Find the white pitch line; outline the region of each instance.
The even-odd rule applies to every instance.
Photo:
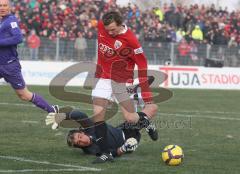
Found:
[[[240,118],[224,117],[210,116],[206,115],[200,116],[202,115],[196,115],[182,114],[178,114],[162,113],[157,114],[160,116],[171,116],[182,117],[186,117],[190,118],[188,117],[195,118],[204,118],[202,119],[206,118],[210,119],[225,120],[240,121]]]
[[[228,114],[235,115],[239,115],[239,113],[237,112],[231,112],[217,111],[206,111],[192,110],[187,111],[189,110],[182,110],[179,112],[188,113],[196,113],[203,114],[201,113],[208,114]]]
[[[71,165],[69,164],[53,163],[46,161],[39,161],[26,159],[21,157],[9,156],[4,156],[0,155],[0,158],[9,160],[13,160],[23,162],[34,163],[38,164],[42,164],[54,166],[68,167],[73,168],[82,169],[92,171],[101,171],[101,169],[95,168],[86,167],[82,166]]]
[[[23,123],[38,124],[40,123],[37,121],[25,120],[21,121]]]
[[[0,105],[11,105],[18,106],[31,107],[36,107],[32,104],[28,104],[20,103],[12,103],[0,102]]]
[[[89,171],[89,170],[78,168],[80,169],[30,169],[14,170],[0,170],[0,173],[20,173],[35,172],[71,172],[80,171],[84,172],[85,171]]]

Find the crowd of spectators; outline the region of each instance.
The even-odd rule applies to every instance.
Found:
[[[190,43],[192,40],[196,43],[201,43],[215,45],[225,45],[231,47],[238,47],[240,44],[240,11],[229,11],[227,8],[217,7],[213,4],[209,6],[195,4],[184,6],[180,4],[166,3],[159,7],[157,3],[155,8],[145,10],[141,10],[137,5],[129,4],[124,7],[121,7],[116,4],[116,0],[111,0],[107,1],[101,0],[20,0],[13,0],[15,13],[19,18],[21,22],[21,27],[24,34],[29,35],[31,30],[35,30],[37,35],[43,38],[47,38],[52,41],[55,41],[58,36],[62,40],[75,41],[78,37],[86,39],[96,39],[97,35],[97,22],[107,10],[118,10],[123,14],[126,24],[136,33],[138,38],[142,42],[146,41],[159,43],[160,42],[184,42],[183,39]],[[71,46],[77,49],[76,43]],[[80,50],[79,54],[82,54]]]
[[[163,4],[162,8],[157,7],[152,9],[143,11],[138,8],[138,6],[130,4],[125,7],[119,7],[114,0],[106,2],[103,0],[21,0],[23,1],[13,0],[16,14],[21,20],[21,27],[23,32],[28,34],[33,28],[39,36],[48,37],[54,40],[58,34],[61,38],[72,40],[76,39],[80,31],[84,38],[91,39],[96,38],[97,32],[97,22],[104,12],[111,10],[119,10],[124,16],[126,24],[137,34],[140,39],[149,41],[172,42],[179,42],[183,36],[187,39],[193,39],[204,43],[221,44],[227,44],[230,40],[232,44],[240,44],[240,11],[229,12],[227,8],[216,8],[214,4],[210,6],[198,5],[197,4],[186,6],[170,4]]]

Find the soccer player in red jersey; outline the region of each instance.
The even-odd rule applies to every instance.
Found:
[[[125,120],[131,124],[136,124],[141,128],[145,127],[152,140],[158,140],[158,135],[156,129],[149,120],[151,118],[156,114],[158,106],[152,101],[152,96],[147,79],[147,61],[142,48],[139,42],[131,30],[127,26],[123,24],[123,18],[118,12],[112,11],[103,15],[102,20],[98,24],[98,57],[96,73],[96,77],[99,79],[95,87],[92,92],[94,117],[96,137],[98,140],[98,144],[103,154],[92,163],[102,163],[108,161],[112,161],[112,157],[108,151],[109,147],[106,147],[107,143],[107,127],[104,121],[107,105],[114,100],[121,105],[120,107]],[[133,82],[133,78],[135,65],[137,65],[138,71],[138,77],[140,84],[142,97],[145,103],[145,106],[141,112],[135,112],[133,101],[129,97],[126,87],[126,83]]]

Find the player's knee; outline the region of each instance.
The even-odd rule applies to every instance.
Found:
[[[97,109],[95,106],[94,111],[94,115],[97,116],[101,116],[105,114],[105,110],[101,107],[97,107]]]
[[[102,107],[94,107],[94,111],[93,118],[94,122],[104,121],[105,117],[105,109]]]

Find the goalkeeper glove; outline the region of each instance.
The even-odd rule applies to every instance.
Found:
[[[138,142],[136,141],[127,141],[130,139],[126,140],[124,144],[120,147],[120,151],[124,153],[128,152],[132,152],[135,151],[138,146]]]
[[[57,129],[59,125],[62,121],[66,119],[66,114],[64,113],[49,113],[46,117],[45,121],[46,125],[52,124],[52,128],[53,130]]]

